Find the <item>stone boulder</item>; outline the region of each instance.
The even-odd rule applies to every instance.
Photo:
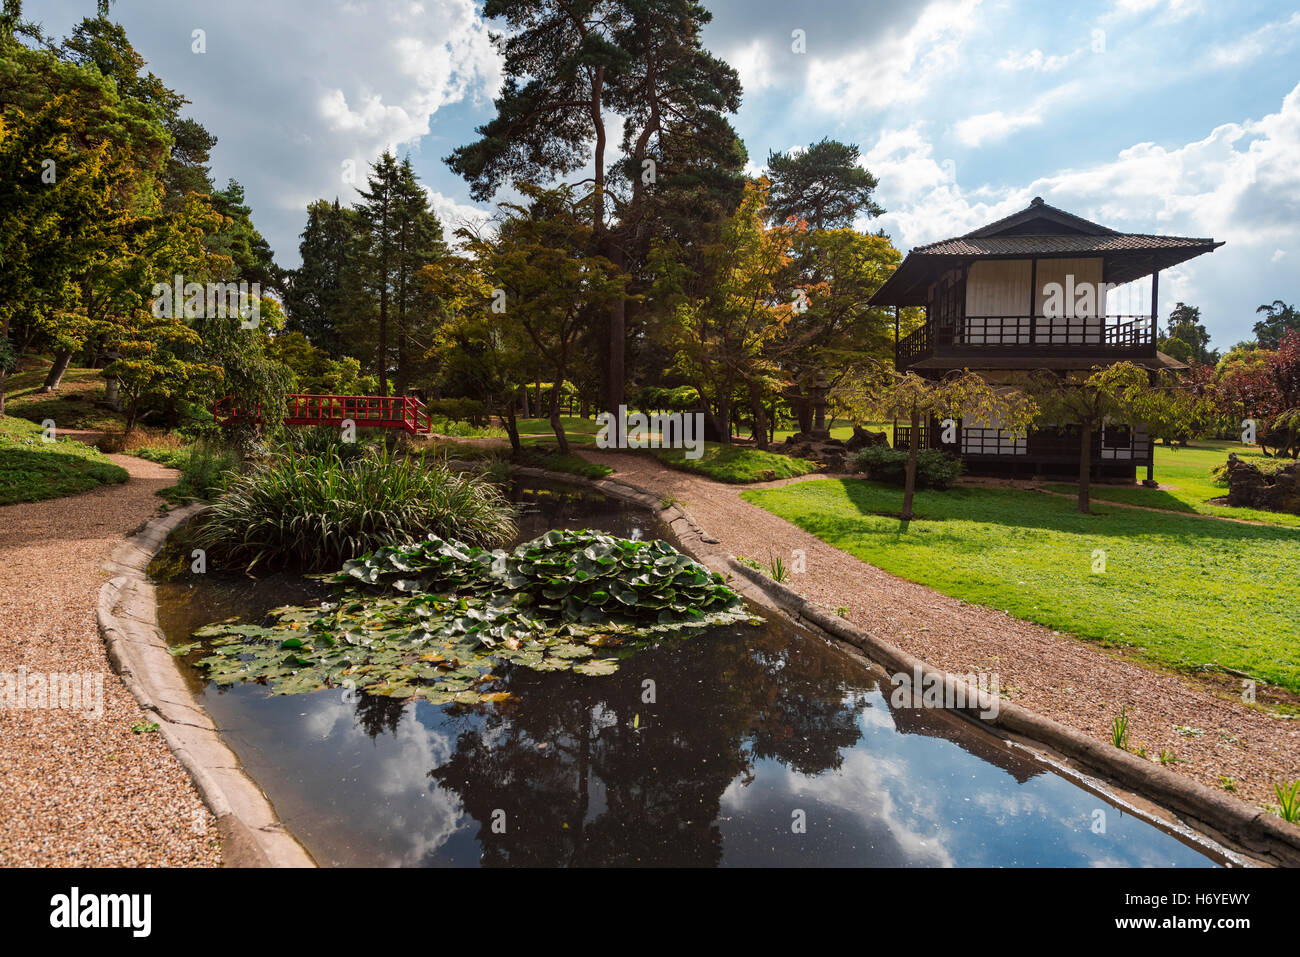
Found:
[[[864,448],[876,446],[885,446],[889,445],[887,433],[883,432],[873,432],[855,425],[853,434],[844,444],[845,451],[849,453],[857,452]]]
[[[1228,456],[1227,475],[1229,492],[1227,497],[1229,506],[1254,508],[1300,515],[1300,460],[1283,466],[1273,475],[1266,474],[1256,466],[1240,459],[1233,453]]]

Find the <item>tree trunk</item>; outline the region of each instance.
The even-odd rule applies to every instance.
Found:
[[[561,419],[559,403],[562,379],[557,379],[551,390],[549,405],[549,417],[552,428],[556,436],[560,453],[564,455],[570,454],[570,448]]]
[[[72,358],[72,350],[64,349],[57,352],[52,366],[42,388],[42,393],[51,393],[57,391]]]
[[[1091,422],[1082,423],[1077,510],[1083,514],[1090,514],[1091,449]]]
[[[752,413],[754,418],[753,425],[753,433],[757,447],[761,450],[767,450],[769,446],[769,438],[766,408],[763,403],[761,393],[757,386],[751,384],[749,388]]]
[[[812,430],[813,422],[811,403],[806,394],[801,394],[792,402],[798,422],[798,431],[806,435]]]
[[[506,403],[506,414],[504,418],[504,423],[510,442],[513,455],[518,456],[522,451],[515,411],[515,396],[511,394]],[[525,391],[525,404],[526,402],[526,389]]]
[[[0,417],[5,416],[5,399],[4,386],[6,375],[7,374],[4,368],[0,365]]]
[[[913,517],[913,503],[915,491],[917,467],[919,452],[920,413],[918,408],[914,406],[911,412],[911,427],[908,459],[906,464],[904,498],[900,517],[902,521],[911,521]]]
[[[522,398],[522,418],[526,419],[530,418],[530,412],[529,393],[527,387],[525,387],[521,390]]]

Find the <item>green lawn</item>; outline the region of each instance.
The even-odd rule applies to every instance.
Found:
[[[594,436],[599,429],[595,416],[586,419],[576,416],[561,416],[561,424],[567,434],[584,433]],[[532,433],[545,433],[553,437],[554,433],[549,418],[523,418],[517,420],[517,428],[521,435]]]
[[[718,481],[742,484],[799,476],[817,471],[819,464],[806,460],[764,451],[749,447],[705,443],[702,456],[696,459],[687,458],[685,449],[669,449],[653,450],[652,454],[669,466],[685,471],[698,472]]]
[[[74,368],[67,369],[57,393],[47,394],[39,392],[48,373],[48,362],[41,367],[10,375],[5,378],[6,415],[38,422],[51,418],[59,429],[81,429],[101,431],[122,431],[124,418],[118,413],[97,407],[94,403],[104,398],[104,381],[101,370]]]
[[[6,416],[0,418],[0,505],[37,501],[81,493],[105,484],[126,482],[129,474],[93,447],[73,440],[60,439],[52,443],[45,443],[40,425],[20,418]]]
[[[896,517],[903,493],[899,489],[855,479],[825,479],[775,489],[746,491],[743,497],[862,560],[955,597],[1102,643],[1130,646],[1149,661],[1179,669],[1230,668],[1300,693],[1300,574],[1300,533],[1289,529],[1210,521],[1196,517],[1095,506],[1096,515],[1078,515],[1073,501],[1030,491],[966,487],[944,492],[918,491],[915,506],[918,518],[904,528]],[[1105,573],[1093,574],[1094,550],[1105,550]]]
[[[835,419],[831,423],[830,434],[833,439],[848,440],[853,435],[853,425],[846,420]],[[864,428],[870,431],[884,432],[892,445],[893,437],[893,426],[892,422],[865,423]],[[795,433],[796,429],[776,429],[774,434],[776,442],[782,442]]]
[[[1183,512],[1268,522],[1274,524],[1300,528],[1300,515],[1206,504],[1206,500],[1228,495],[1226,486],[1213,484],[1212,469],[1225,463],[1229,452],[1234,452],[1242,459],[1263,459],[1262,453],[1256,447],[1225,441],[1205,441],[1188,448],[1157,446],[1154,474],[1157,481],[1169,488],[1151,489],[1141,487],[1093,485],[1090,492],[1093,499]],[[1071,483],[1044,485],[1049,489],[1077,495],[1077,486]],[[1139,467],[1139,478],[1145,477],[1145,471]]]

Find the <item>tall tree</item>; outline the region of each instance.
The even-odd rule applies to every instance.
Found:
[[[462,233],[467,249],[479,259],[495,293],[483,308],[496,309],[521,331],[538,355],[551,387],[549,395],[549,417],[561,454],[570,452],[566,432],[560,417],[560,398],[588,317],[608,307],[610,302],[625,295],[626,277],[606,258],[590,254],[592,232],[590,199],[574,201],[571,188],[547,190],[528,184],[518,185],[527,198],[527,204],[501,203],[506,215],[494,239]]]
[[[360,242],[361,223],[359,215],[352,208],[341,206],[337,198],[332,202],[320,199],[309,206],[307,223],[302,234],[300,246],[301,266],[287,276],[285,302],[289,317],[289,329],[303,333],[313,345],[334,359],[344,355],[343,333],[348,279],[354,273],[355,251]]]
[[[448,253],[441,224],[430,206],[428,195],[419,182],[408,157],[403,160],[398,171],[396,192],[397,236],[395,253],[396,261],[395,297],[397,306],[397,365],[396,384],[398,394],[406,394],[420,355],[416,340],[428,337],[428,326],[442,317],[441,301],[426,284],[416,283],[415,277],[419,271]]]
[[[1290,330],[1300,330],[1300,310],[1280,300],[1276,300],[1270,305],[1262,305],[1257,308],[1257,314],[1264,314],[1265,318],[1255,323],[1253,331],[1260,346],[1266,349],[1274,350],[1278,348],[1284,335]]]
[[[766,399],[780,388],[779,369],[766,352],[790,322],[795,303],[778,295],[782,280],[790,266],[796,228],[790,227],[765,228],[762,215],[765,201],[765,185],[762,181],[748,185],[739,210],[717,229],[711,242],[700,249],[689,265],[682,265],[682,249],[672,244],[660,244],[653,259],[660,275],[656,295],[674,310],[664,334],[674,353],[674,367],[699,393],[709,407],[708,437],[727,444],[731,441],[732,409],[738,395],[748,402],[755,419],[755,436],[763,446],[766,442]]]
[[[497,116],[478,130],[481,139],[453,151],[446,162],[470,183],[475,199],[486,199],[514,179],[549,183],[588,168],[592,176],[571,185],[592,184],[593,250],[626,269],[630,236],[611,229],[608,109],[623,112],[624,175],[635,174],[624,186],[627,199],[620,218],[634,230],[648,183],[672,173],[645,166],[655,139],[670,128],[729,159],[736,141],[722,115],[738,108],[740,89],[735,71],[703,50],[698,32],[712,17],[698,2],[678,0],[486,0],[484,16],[504,19],[510,33],[493,38],[504,58],[505,84],[496,104]],[[613,409],[623,403],[625,379],[626,307],[622,300],[613,302],[607,314],[606,345],[607,400]]]
[[[389,351],[389,311],[393,293],[401,217],[399,211],[400,198],[399,167],[393,154],[386,151],[371,167],[367,180],[367,189],[359,191],[362,200],[356,207],[366,227],[366,249],[365,270],[367,281],[379,302],[375,364],[381,396],[387,396],[391,357]]]
[[[767,174],[772,183],[768,214],[778,224],[790,218],[807,221],[812,230],[850,226],[860,213],[873,218],[886,212],[872,197],[879,181],[859,162],[860,154],[857,146],[825,138],[803,150],[769,154]]]
[[[1160,350],[1183,362],[1192,362],[1213,365],[1220,359],[1218,351],[1209,349],[1210,335],[1202,322],[1199,308],[1179,302],[1171,311],[1166,329],[1160,341]]]

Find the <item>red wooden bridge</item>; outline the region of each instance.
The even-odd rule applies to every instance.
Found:
[[[431,430],[430,414],[422,401],[412,396],[373,396],[290,394],[286,398],[286,413],[283,423],[289,426],[308,426],[319,425],[340,426],[349,420],[359,427],[401,429],[411,434],[429,434]],[[216,402],[213,408],[214,419],[222,426],[245,422],[260,423],[264,421],[260,404],[250,410],[238,406],[233,396],[226,396]]]

